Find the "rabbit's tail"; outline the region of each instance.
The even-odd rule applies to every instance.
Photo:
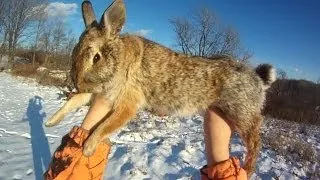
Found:
[[[276,80],[276,72],[274,68],[269,64],[262,64],[258,66],[255,70],[256,72],[263,81],[263,82],[267,89],[268,88],[269,88],[272,83]]]

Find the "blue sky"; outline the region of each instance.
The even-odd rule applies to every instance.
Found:
[[[174,33],[171,28],[168,19],[178,16],[188,16],[196,9],[205,6],[211,8],[225,24],[232,25],[239,33],[244,46],[254,52],[253,63],[256,64],[264,62],[270,63],[277,67],[285,70],[288,74],[290,78],[305,79],[316,81],[320,76],[320,1],[316,0],[270,0],[266,1],[244,0],[160,0],[125,0],[127,11],[127,21],[125,26],[125,30],[131,32],[141,32],[147,35],[147,37],[166,46],[173,47],[175,43],[174,38]],[[84,28],[81,18],[80,5],[81,1],[78,0],[58,1],[67,4],[77,3],[77,7],[75,11],[66,17],[69,23],[78,36]],[[112,0],[92,0],[98,19]]]

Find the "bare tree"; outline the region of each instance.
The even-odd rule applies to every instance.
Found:
[[[39,39],[39,44],[40,48],[48,54],[52,48],[52,38],[53,24],[48,21],[49,22],[46,22],[43,29]]]
[[[74,47],[76,43],[76,39],[74,34],[72,30],[70,29],[67,34],[66,38],[66,42],[65,53],[70,56]]]
[[[57,21],[54,26],[54,29],[52,31],[52,48],[52,52],[57,53],[62,51],[62,48],[66,41],[66,28],[64,22],[61,21]]]
[[[39,12],[37,7],[42,4],[43,4],[44,0],[11,0],[9,1],[5,0],[3,9],[0,10],[3,11],[4,20],[3,18],[3,25],[6,35],[6,39],[5,39],[8,43],[8,48],[10,57],[10,61],[12,61],[14,56],[17,45],[20,39],[22,38],[23,34],[29,26],[30,26],[34,19],[36,14]]]
[[[40,36],[39,43],[39,47],[44,51],[47,53],[53,53],[57,54],[62,53],[67,55],[71,55],[71,53],[76,43],[76,40],[74,32],[70,29],[68,29],[66,24],[64,22],[60,21],[49,21],[45,22],[45,25]]]
[[[280,79],[287,79],[287,75],[286,71],[285,71],[282,69],[277,69],[277,77]]]
[[[190,21],[185,18],[177,17],[179,18],[177,18],[170,20],[171,25],[172,24],[174,32],[175,32],[177,37],[176,39],[178,47],[180,48],[183,53],[191,55],[194,55],[196,50],[195,49],[195,44],[193,34],[194,36],[194,30],[192,25]]]
[[[3,9],[4,11],[5,0],[0,0],[0,39],[1,37],[0,46],[0,60],[2,60],[2,56],[5,50],[4,50],[6,38],[7,33],[6,32],[5,30],[4,32],[4,13]]]
[[[185,54],[198,56],[209,57],[209,58],[220,54],[230,55],[236,57],[240,60],[248,60],[253,54],[243,48],[238,34],[236,30],[230,27],[223,27],[222,23],[218,19],[214,13],[210,9],[206,8],[202,8],[189,17],[191,18],[181,17],[177,17],[170,20],[170,24],[172,25],[173,29],[176,34],[176,40],[178,48]]]
[[[35,62],[36,55],[36,51],[38,50],[39,43],[41,35],[42,34],[45,27],[45,26],[48,16],[47,12],[44,10],[46,9],[48,4],[46,3],[44,3],[34,8],[36,12],[33,14],[35,14],[34,17],[35,24],[34,22],[34,32],[35,32],[33,48],[33,53],[32,64],[36,63]]]
[[[4,10],[3,12],[4,6],[5,1],[4,3],[5,0],[0,0],[0,11],[1,9],[0,14],[0,34],[1,34],[3,26],[4,14],[3,16],[4,12],[3,14]]]

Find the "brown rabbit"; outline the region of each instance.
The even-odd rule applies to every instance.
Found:
[[[82,5],[83,16],[86,28],[73,52],[72,58],[73,62],[71,75],[77,90],[81,93],[71,98],[45,125],[52,126],[58,124],[68,112],[89,102],[95,94],[101,93],[110,103],[110,114],[93,132],[85,144],[84,155],[91,156],[96,147],[103,139],[123,126],[136,115],[137,111],[145,109],[150,110],[156,113],[184,116],[202,112],[212,106],[220,108],[230,120],[235,129],[241,136],[245,143],[248,153],[244,167],[250,175],[253,171],[260,146],[259,130],[262,119],[261,112],[265,99],[265,90],[275,81],[275,73],[273,68],[266,64],[258,66],[254,71],[245,65],[230,58],[222,56],[212,60],[199,57],[190,57],[175,52],[159,44],[138,36],[119,34],[125,22],[126,13],[124,4],[122,0],[115,0],[104,13],[100,23],[97,22],[90,1],[84,1]]]

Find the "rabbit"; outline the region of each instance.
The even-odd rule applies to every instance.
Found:
[[[219,108],[231,122],[233,129],[239,133],[244,142],[247,149],[247,154],[244,166],[249,175],[254,171],[255,164],[260,148],[259,128],[263,119],[261,112],[264,105],[266,91],[276,79],[275,70],[270,64],[261,64],[255,69],[228,56],[219,56],[212,60],[201,57],[191,57],[174,51],[143,37],[120,33],[126,18],[125,6],[123,0],[115,0],[105,11],[99,23],[96,19],[90,1],[83,1],[82,6],[83,19],[86,27],[72,53],[72,61],[71,77],[79,94],[75,95],[47,122],[45,126],[53,126],[59,123],[69,111],[91,102],[96,94],[102,94],[110,104],[109,115],[91,134],[85,143],[83,152],[85,156],[91,156],[99,143],[105,138],[128,123],[136,114],[140,110],[149,110],[157,114],[187,116],[206,111],[210,107]]]

